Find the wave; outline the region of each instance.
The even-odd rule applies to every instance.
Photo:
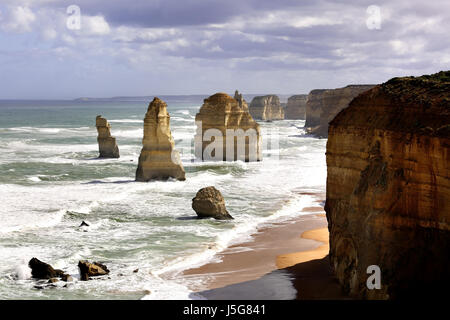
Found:
[[[113,123],[143,123],[143,120],[133,119],[111,119],[113,120],[108,120],[108,122]]]

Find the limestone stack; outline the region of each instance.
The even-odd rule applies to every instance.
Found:
[[[326,154],[327,168],[327,191],[325,208],[329,225],[330,237],[330,260],[337,277],[347,292],[358,298],[383,299],[430,297],[442,288],[448,290],[450,275],[450,70],[429,76],[396,78],[361,94],[351,102],[349,107],[341,111],[330,123]],[[369,290],[366,284],[368,276],[367,267],[377,265],[381,271],[381,288]]]
[[[97,139],[99,147],[99,158],[120,158],[119,151],[116,141],[116,138],[111,136],[110,125],[106,119],[98,115],[96,118],[96,126],[98,133]]]
[[[346,108],[353,99],[361,93],[374,87],[374,85],[349,85],[342,88],[323,90],[313,90],[308,98],[307,105],[307,120],[305,126],[307,127],[309,132],[320,137],[328,137],[328,124],[342,109]]]
[[[261,149],[262,145],[259,125],[255,122],[246,107],[245,100],[239,97],[238,101],[225,93],[216,93],[205,100],[195,119],[197,126],[197,132],[195,136],[195,154],[198,159],[206,160],[227,161],[234,161],[238,160],[247,161],[260,161],[262,158]]]
[[[240,107],[241,108],[245,111],[248,111],[248,105],[246,101],[244,100],[243,95],[238,92],[238,90],[236,90],[235,92],[234,99],[239,102],[238,103]]]
[[[299,95],[295,95],[288,98],[287,104],[285,110],[285,119],[300,120],[305,120],[306,118],[306,103],[308,96],[309,95],[303,94]]]
[[[249,110],[250,113],[254,119],[261,120],[271,121],[272,120],[280,120],[284,119],[284,110],[280,103],[279,97],[275,95],[268,95],[264,96],[258,96],[253,98],[250,105]]]
[[[180,180],[185,180],[185,172],[179,157],[179,153],[174,148],[174,141],[171,134],[170,125],[170,116],[167,110],[167,104],[156,96],[149,105],[144,121],[144,128],[143,147],[140,154],[138,167],[136,173],[136,181],[163,180],[170,178],[174,178]]]
[[[324,108],[324,95],[327,89],[316,89],[311,91],[308,95],[306,105],[306,118],[305,127],[310,128],[320,125],[320,117],[321,113]]]

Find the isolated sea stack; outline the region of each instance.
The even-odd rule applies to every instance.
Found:
[[[171,134],[170,125],[170,116],[167,111],[167,104],[156,96],[149,105],[144,121],[144,128],[143,147],[139,159],[138,167],[136,173],[136,181],[165,180],[169,178],[174,178],[180,180],[185,180],[185,172],[180,159],[178,151],[174,149],[174,141]]]
[[[250,113],[254,119],[261,120],[269,121],[274,120],[284,120],[284,110],[280,103],[279,97],[275,95],[267,95],[265,96],[258,96],[253,98],[250,105],[249,110]]]
[[[248,110],[246,103],[238,93],[236,93],[237,100],[225,93],[216,93],[205,100],[195,119],[197,127],[197,132],[195,136],[195,154],[198,159],[206,160],[225,161],[233,161],[240,160],[248,162],[251,161],[258,161],[262,160],[260,127],[253,119]]]
[[[351,102],[349,107],[341,111],[330,124],[326,155],[328,176],[325,208],[329,225],[330,237],[330,261],[337,277],[346,291],[357,298],[384,299],[432,297],[447,289],[450,282],[450,94],[450,70],[429,76],[396,78],[361,94]],[[370,290],[366,284],[368,277],[367,268],[372,265],[379,266],[381,273],[381,288]]]
[[[305,120],[306,118],[306,104],[308,96],[309,95],[303,94],[299,95],[295,95],[288,98],[287,104],[285,110],[285,119],[298,120]]]
[[[308,132],[320,137],[328,137],[328,124],[342,109],[346,108],[353,99],[360,94],[374,87],[374,85],[349,85],[345,87],[334,89],[325,89],[327,90],[320,89],[311,91],[306,102],[306,120],[305,127],[307,127]]]
[[[214,218],[218,220],[228,220],[233,218],[226,209],[225,205],[225,201],[221,193],[214,186],[211,186],[200,189],[195,196],[192,200],[192,207],[197,214],[199,218]]]
[[[98,133],[97,139],[99,147],[99,154],[100,152],[99,158],[120,158],[119,151],[116,141],[116,138],[111,136],[110,128],[110,124],[108,123],[107,119],[101,117],[101,115],[96,116],[96,126]]]

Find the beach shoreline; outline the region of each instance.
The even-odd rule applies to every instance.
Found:
[[[328,260],[328,253],[329,249],[327,221],[323,210],[324,194],[316,194],[315,206],[304,208],[299,215],[291,220],[259,228],[250,241],[234,245],[217,254],[216,261],[183,271],[183,278],[202,281],[192,281],[197,284],[190,288],[197,295],[210,299],[257,299],[261,300],[272,299],[308,299],[312,297],[316,299],[341,299],[346,297],[340,292],[340,288],[329,267]],[[315,291],[317,285],[321,290]]]

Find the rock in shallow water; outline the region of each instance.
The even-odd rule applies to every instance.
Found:
[[[192,200],[192,207],[197,214],[199,218],[214,218],[220,220],[224,220],[233,219],[226,209],[224,199],[221,193],[214,186],[210,186],[205,188],[200,189]]]
[[[80,279],[83,281],[88,281],[90,276],[100,276],[108,274],[110,272],[106,266],[100,263],[96,262],[91,263],[85,260],[80,260],[78,264],[78,265],[80,272]]]
[[[64,273],[62,270],[55,269],[50,265],[41,261],[40,260],[36,258],[32,258],[29,262],[28,264],[31,269],[31,273],[33,278],[40,279],[48,279],[61,277]]]

